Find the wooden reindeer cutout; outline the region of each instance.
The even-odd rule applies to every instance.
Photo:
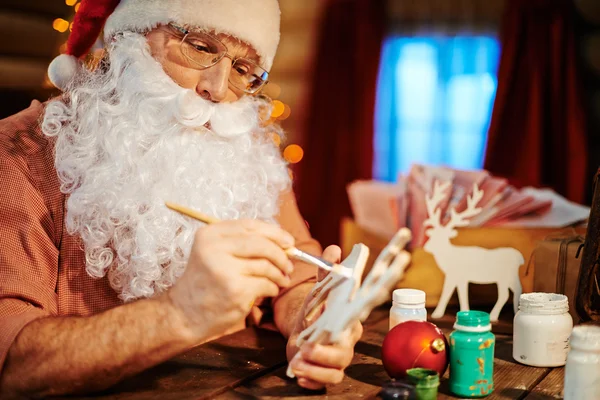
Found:
[[[308,304],[305,318],[309,320],[320,310],[322,303],[326,301],[325,311],[313,323],[298,336],[297,345],[301,346],[304,342],[317,343],[337,343],[340,339],[343,332],[356,320],[363,321],[370,315],[372,309],[386,301],[392,288],[401,277],[410,260],[410,254],[403,249],[411,239],[410,229],[404,228],[397,232],[393,238],[376,259],[371,270],[361,286],[361,278],[370,250],[362,244],[355,245],[352,252],[341,264],[354,269],[354,275],[350,278],[331,273],[321,282],[315,285],[311,293],[312,298]],[[294,377],[293,373],[289,367],[286,375]]]
[[[452,208],[450,219],[446,225],[442,225],[440,204],[446,196],[446,191],[452,183],[448,182],[441,184],[436,181],[432,195],[426,197],[426,203],[428,218],[424,223],[424,227],[430,227],[426,231],[427,241],[423,248],[433,255],[438,267],[446,274],[441,296],[438,304],[431,316],[435,318],[440,318],[444,315],[447,304],[455,289],[457,290],[461,311],[469,310],[468,289],[469,282],[483,284],[496,283],[498,288],[498,299],[490,314],[490,321],[497,321],[500,311],[508,299],[510,289],[513,293],[514,309],[516,314],[518,307],[518,302],[522,289],[519,277],[519,268],[524,262],[524,258],[520,252],[512,248],[485,249],[480,247],[453,245],[449,240],[457,236],[455,228],[469,226],[469,219],[479,214],[483,209],[476,207],[484,193],[475,184],[472,195],[467,197],[467,208],[459,214]]]
[[[335,273],[329,273],[322,281],[315,284],[311,292],[311,299],[306,308],[306,312],[305,319],[309,321],[313,319],[316,314],[320,311],[322,305],[327,299],[331,292],[335,290],[344,282],[348,281],[348,277]],[[352,285],[348,284],[347,288],[352,287],[352,294],[356,290],[360,284],[366,263],[368,259],[370,251],[368,247],[363,244],[356,244],[347,258],[346,258],[339,264],[352,270]]]

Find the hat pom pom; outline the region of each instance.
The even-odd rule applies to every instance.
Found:
[[[58,88],[64,91],[79,71],[82,65],[82,63],[74,56],[66,54],[61,54],[52,61],[48,69],[48,76],[51,82]]]

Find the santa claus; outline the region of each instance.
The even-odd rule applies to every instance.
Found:
[[[288,260],[284,249],[293,245],[314,254],[321,249],[311,237],[296,206],[287,167],[259,115],[269,104],[258,94],[267,82],[279,40],[280,9],[276,0],[83,0],[76,17],[66,52],[51,63],[48,75],[64,94],[43,104],[34,101],[30,108],[0,122],[0,169],[5,185],[0,202],[0,397],[54,395],[102,389],[215,337],[259,322],[265,308],[272,308],[277,327],[290,340],[287,353],[299,385],[310,389],[341,381],[361,332],[360,323],[352,327],[339,345],[295,347],[295,336],[305,327],[303,303],[316,278],[314,268]],[[180,203],[224,221],[207,226],[168,210],[164,201]],[[87,68],[82,61],[103,29],[104,55],[95,68]],[[332,261],[339,260],[340,248],[332,245],[322,255]]]

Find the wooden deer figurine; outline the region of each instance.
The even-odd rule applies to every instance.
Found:
[[[304,342],[315,343],[337,343],[341,338],[342,333],[356,320],[363,322],[370,314],[373,309],[388,299],[392,288],[402,276],[411,259],[410,254],[403,249],[411,239],[411,232],[406,228],[401,228],[378,256],[366,278],[362,282],[362,275],[369,253],[369,248],[362,244],[355,245],[351,253],[341,264],[354,270],[352,278],[331,273],[321,282],[315,285],[309,297],[311,299],[307,305],[305,318],[310,321],[314,315],[315,311],[321,311],[321,305],[325,302],[325,308],[315,321],[298,336],[296,345],[301,346]],[[293,371],[288,367],[287,374],[290,378],[294,377]]]
[[[447,196],[446,191],[450,188],[451,182],[441,183],[436,181],[432,195],[426,197],[426,203],[428,218],[424,223],[424,228],[428,228],[425,233],[428,239],[424,246],[425,250],[433,255],[438,266],[445,274],[444,284],[438,305],[432,314],[432,318],[440,318],[444,315],[447,304],[455,289],[457,290],[461,311],[469,310],[468,291],[468,283],[474,283],[483,284],[496,283],[498,288],[498,299],[490,314],[490,321],[497,321],[500,311],[508,299],[509,289],[513,292],[514,310],[518,311],[518,302],[522,289],[519,277],[519,268],[524,262],[524,258],[520,252],[512,248],[485,249],[480,247],[470,246],[457,246],[452,244],[450,240],[458,235],[455,228],[469,226],[469,219],[479,214],[483,209],[476,207],[483,196],[483,192],[475,185],[472,193],[467,199],[467,207],[462,213],[457,213],[455,209],[451,209],[451,216],[446,225],[442,225],[440,204]]]

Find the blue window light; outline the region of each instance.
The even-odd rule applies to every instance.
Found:
[[[377,91],[374,146],[375,153],[373,170],[375,179],[393,182],[397,180],[399,173],[407,173],[413,163],[448,166],[461,169],[480,169],[483,164],[487,134],[497,85],[497,69],[500,52],[499,41],[493,36],[466,36],[445,36],[389,37],[383,44]]]

